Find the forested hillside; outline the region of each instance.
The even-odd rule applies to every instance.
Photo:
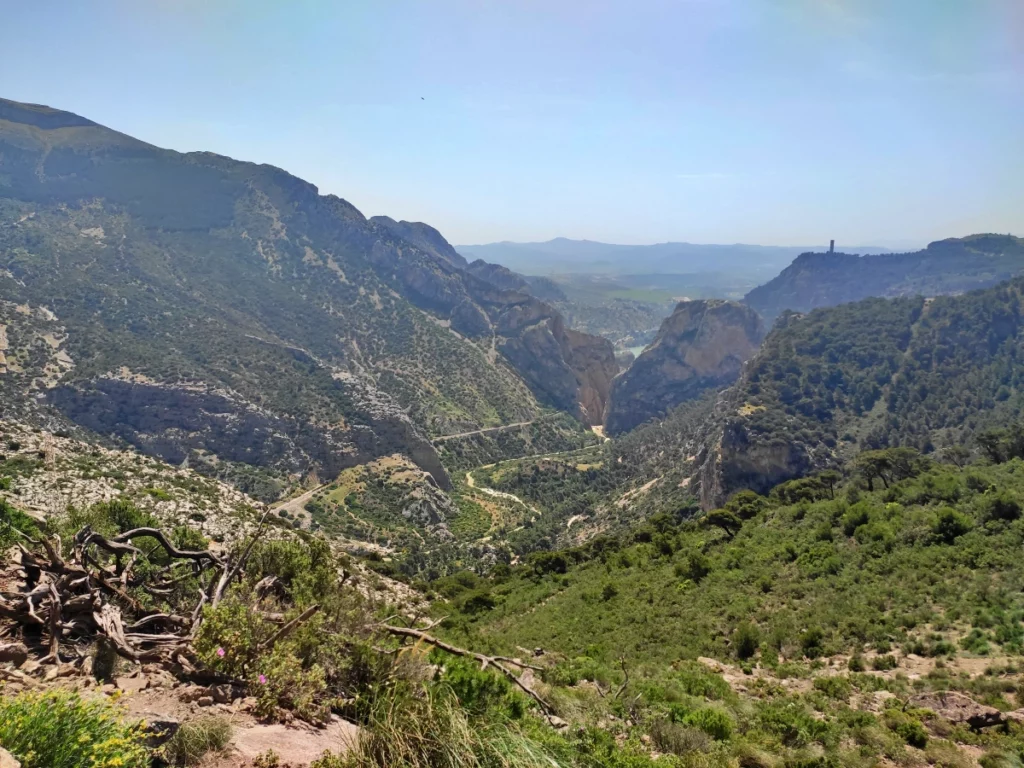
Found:
[[[870,300],[812,312],[805,316],[784,315],[734,388],[727,393],[717,409],[719,424],[707,437],[697,461],[701,497],[706,505],[739,488],[750,487],[763,492],[778,482],[840,463],[858,450],[904,445],[927,452],[964,444],[977,430],[1015,418],[1024,408],[1020,362],[1024,349],[1021,321],[1024,280],[1017,279],[996,287],[953,297]]]
[[[1024,268],[1024,240],[1010,235],[981,234],[963,238],[953,238],[932,243],[924,250],[902,254],[854,255],[843,253],[804,253],[799,256],[775,278],[749,292],[743,300],[755,309],[770,323],[785,310],[804,312],[814,308],[837,305],[869,297],[932,296],[960,293],[996,284],[1021,273]]]

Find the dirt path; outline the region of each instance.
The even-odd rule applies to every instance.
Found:
[[[305,514],[304,505],[312,498],[314,494],[327,486],[329,484],[323,484],[312,489],[294,498],[287,500],[272,508],[279,514],[282,510],[287,512],[292,516]]]
[[[477,486],[471,471],[467,471],[466,476],[467,486],[477,491],[496,498],[505,498],[520,504],[536,514],[541,515],[540,511],[528,504],[519,497],[513,494],[482,486]]]
[[[475,435],[516,428],[526,426],[533,424],[535,420],[520,422],[495,427],[487,428],[433,438],[433,442],[442,442],[447,440],[465,437]]]

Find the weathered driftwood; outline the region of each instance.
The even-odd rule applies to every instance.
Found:
[[[108,538],[85,526],[74,537],[71,554],[65,559],[59,537],[36,539],[17,531],[24,544],[19,544],[20,564],[26,578],[24,591],[0,593],[0,617],[17,622],[48,639],[48,652],[40,662],[61,664],[62,643],[65,638],[99,638],[107,641],[118,654],[134,661],[171,661],[172,657],[188,654],[201,620],[203,606],[219,601],[232,581],[239,577],[257,539],[263,534],[266,516],[238,559],[226,561],[213,552],[178,549],[164,531],[144,526]],[[174,588],[192,576],[202,576],[207,571],[212,572],[188,617],[149,610],[127,591],[131,586],[155,595],[170,594]],[[136,563],[157,547],[164,551],[171,563],[159,571],[136,572]],[[293,630],[299,621],[280,629],[273,641]],[[138,545],[145,539],[156,543],[147,554]],[[191,563],[186,574],[180,574],[180,566]],[[112,560],[98,555],[99,551],[113,556]]]

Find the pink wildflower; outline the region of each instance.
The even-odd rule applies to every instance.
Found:
[[[216,652],[217,656],[222,658],[225,656],[225,652],[223,648],[219,647]]]
[[[259,679],[260,684],[266,684],[267,680],[266,676],[262,674],[260,674],[258,679]]]

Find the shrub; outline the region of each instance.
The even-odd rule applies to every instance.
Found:
[[[259,667],[260,672],[255,685],[257,702],[255,712],[259,717],[274,718],[279,707],[291,710],[296,716],[311,722],[326,722],[330,714],[329,706],[324,699],[327,689],[327,684],[324,670],[318,665],[305,666],[286,644],[278,644],[270,653],[260,660]]]
[[[983,520],[1015,521],[1021,517],[1021,506],[1016,496],[1008,491],[1001,491],[993,493],[986,493],[980,503]]]
[[[488,670],[482,670],[478,664],[464,659],[437,652],[432,659],[436,662],[443,662],[443,668],[437,680],[449,686],[463,708],[472,715],[481,715],[488,711],[500,710],[505,714],[517,718],[522,716],[525,710],[521,696],[512,690],[512,686],[506,678]]]
[[[438,766],[514,766],[525,768],[548,768],[555,763],[541,745],[515,728],[506,724],[471,721],[449,687],[441,685],[414,685],[400,682],[381,691],[373,701],[355,748],[345,755],[341,764],[353,768],[432,768]]]
[[[704,707],[693,711],[684,716],[682,723],[697,728],[718,741],[724,741],[729,739],[733,732],[735,724],[731,716],[725,711],[716,707]]]
[[[711,572],[711,565],[710,561],[706,555],[698,551],[694,551],[689,553],[679,562],[674,567],[674,572],[677,578],[687,578],[698,584]]]
[[[802,705],[793,701],[772,701],[760,706],[757,715],[759,723],[765,731],[778,737],[786,746],[798,748],[806,746],[815,741],[827,745],[835,740],[835,733],[831,724],[817,719]]]
[[[738,625],[735,631],[733,639],[736,655],[741,660],[751,659],[756,653],[760,645],[761,639],[761,633],[757,626],[749,622],[743,622]]]
[[[15,530],[30,536],[38,536],[38,525],[36,521],[8,504],[4,499],[0,499],[0,551],[5,552],[16,543],[22,542]]]
[[[496,604],[496,600],[490,592],[486,590],[481,590],[468,594],[458,602],[457,606],[459,611],[468,615],[474,615],[479,614],[494,608]]]
[[[908,745],[922,749],[927,745],[928,735],[922,723],[917,719],[907,713],[896,710],[887,710],[884,716],[884,721],[887,727],[902,738]]]
[[[188,766],[193,764],[209,752],[223,749],[229,742],[232,729],[230,723],[223,717],[209,716],[190,721],[184,723],[164,747],[164,758],[173,765]]]
[[[730,690],[729,686],[722,677],[711,672],[699,662],[683,662],[680,666],[677,678],[684,693],[689,695],[711,699],[723,699],[729,694]]]
[[[980,759],[979,762],[981,768],[1022,768],[1024,764],[1020,756],[1004,750],[997,749],[986,752]]]
[[[116,766],[123,768],[146,768],[149,764],[149,753],[144,744],[144,732],[141,723],[129,723],[122,720],[120,709],[104,699],[84,700],[76,693],[56,691],[47,693],[25,692],[11,698],[0,698],[0,743],[21,761],[23,768],[84,768]]]
[[[694,752],[707,752],[711,745],[711,738],[704,730],[659,718],[652,723],[650,729],[650,736],[655,746],[662,752],[681,756]]]
[[[852,686],[849,678],[837,676],[816,677],[813,682],[814,689],[820,691],[830,698],[844,701],[848,699],[852,692]]]
[[[801,636],[800,644],[804,656],[811,659],[817,658],[823,654],[824,633],[818,627],[812,627],[804,632]]]
[[[959,537],[970,531],[973,526],[973,521],[967,516],[950,507],[945,507],[938,511],[932,530],[937,540],[946,544],[951,544]]]
[[[609,582],[604,585],[602,591],[602,600],[609,601],[618,595],[618,590],[616,586]]]

